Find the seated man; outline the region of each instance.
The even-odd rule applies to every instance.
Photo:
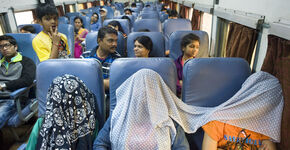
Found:
[[[64,58],[68,58],[68,56],[70,53],[66,36],[63,34],[58,32],[57,25],[58,27],[58,13],[56,8],[54,4],[41,4],[37,7],[36,12],[38,21],[43,27],[43,31],[40,32],[33,40],[32,44],[35,51],[40,61],[41,62],[48,59]]]
[[[103,7],[103,9],[102,7],[99,11],[101,18],[101,22],[103,23],[107,16],[107,9]]]
[[[0,51],[2,55],[0,71],[0,91],[1,89],[0,95],[1,99],[0,100],[0,128],[2,128],[9,117],[16,111],[15,107],[14,100],[7,99],[9,98],[9,96],[10,92],[18,89],[21,88],[30,86],[35,78],[35,73],[36,67],[33,61],[17,52],[18,47],[16,41],[13,37],[5,35],[1,36],[0,37]]]
[[[125,15],[132,15],[132,12],[134,12],[130,9],[128,8],[124,10]]]
[[[99,60],[101,62],[102,66],[103,75],[104,81],[104,86],[106,91],[108,91],[109,87],[109,76],[110,66],[111,64],[115,59],[120,57],[120,53],[119,55],[117,51],[116,53],[117,44],[118,34],[116,30],[110,27],[103,27],[99,30],[97,40],[98,45],[93,51],[92,49],[90,56],[87,58],[95,58]]]
[[[99,15],[97,13],[93,13],[91,17],[91,23],[90,21],[91,27],[91,31],[98,31],[102,26],[102,25],[99,21]]]

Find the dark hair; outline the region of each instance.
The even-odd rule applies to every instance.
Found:
[[[17,46],[17,43],[15,39],[11,36],[7,35],[3,35],[1,36],[0,37],[0,41],[6,40],[10,42],[9,43],[15,46],[16,44]]]
[[[139,29],[138,32],[150,32],[150,30],[148,29]]]
[[[136,3],[132,3],[131,6],[132,7],[136,7]]]
[[[176,10],[170,10],[168,13],[169,17],[178,17],[178,14]]]
[[[22,30],[29,31],[31,33],[36,33],[36,32],[35,28],[31,25],[27,25],[23,26],[20,30],[21,31]]]
[[[123,33],[124,33],[124,31],[119,21],[114,20],[112,21],[111,21],[107,24],[110,25],[115,27],[118,26],[118,30]]]
[[[76,19],[80,19],[80,20],[82,24],[82,28],[84,28],[84,24],[82,18],[80,16],[76,16],[74,19],[74,23]]]
[[[132,13],[133,11],[130,9],[128,8],[124,10],[124,12],[129,11]]]
[[[131,19],[127,16],[125,15],[120,18],[122,19],[127,19],[129,22],[129,26],[131,22]]]
[[[164,11],[164,9],[167,13],[167,10],[164,6],[163,8],[162,6],[161,11]]]
[[[93,12],[92,16],[95,14],[98,16],[98,20],[99,18],[99,14],[95,12],[94,14]]]
[[[200,38],[196,35],[192,33],[190,33],[186,35],[182,38],[181,43],[181,48],[184,48],[185,47],[193,41],[196,41],[200,42]]]
[[[146,3],[145,7],[151,7],[151,5],[147,4]]]
[[[153,48],[153,44],[151,38],[147,36],[141,36],[137,37],[134,41],[134,43],[137,41],[141,44],[147,49],[149,50],[149,55],[150,53],[151,52]]]
[[[103,38],[104,38],[106,34],[114,34],[118,36],[118,32],[114,29],[110,27],[106,26],[101,28],[100,28],[98,32],[98,36],[97,39],[103,40]]]
[[[58,12],[55,5],[54,6],[53,0],[45,0],[45,3],[41,3],[40,0],[39,1],[39,3],[36,9],[36,15],[37,19],[41,20],[43,16],[50,15],[57,15],[58,17]]]

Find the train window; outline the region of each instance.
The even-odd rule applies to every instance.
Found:
[[[84,7],[84,4],[77,4],[78,10],[86,9]]]
[[[7,17],[8,16],[4,13],[2,14],[0,14],[0,35],[2,35],[6,33],[10,32],[10,28],[8,24],[8,21],[6,21]]]
[[[226,57],[226,50],[227,42],[228,38],[229,28],[230,21],[227,20],[222,18],[217,17],[217,21],[216,34],[215,48],[214,53],[214,57]]]
[[[92,3],[90,2],[88,3],[87,4],[88,9],[89,8],[93,7]]]
[[[76,12],[75,9],[74,5],[69,5],[69,8],[70,12]]]
[[[212,15],[208,13],[202,13],[201,20],[200,30],[206,31],[207,32],[209,37],[211,36],[212,20]],[[211,43],[211,38],[209,38],[209,43]],[[210,45],[209,46],[210,48]]]
[[[18,12],[14,13],[17,25],[26,24],[32,24],[34,20],[32,11],[25,11],[21,12]]]

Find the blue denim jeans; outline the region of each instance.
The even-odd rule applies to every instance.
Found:
[[[5,99],[1,99],[0,102],[0,129],[4,126],[6,122],[16,111],[16,109],[15,105],[14,100]]]

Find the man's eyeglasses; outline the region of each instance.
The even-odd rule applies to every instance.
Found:
[[[6,48],[6,49],[11,47],[13,45],[9,43],[5,43],[7,44],[0,45],[0,49],[2,49]]]

